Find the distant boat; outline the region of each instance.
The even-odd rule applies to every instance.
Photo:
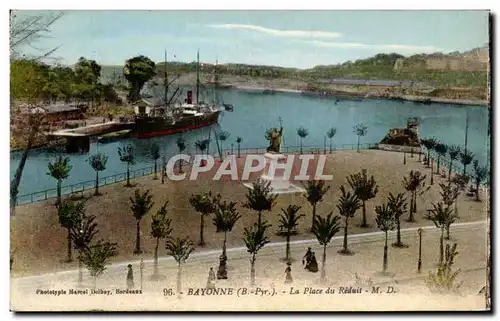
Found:
[[[128,129],[129,130],[124,130],[107,134],[98,137],[97,142],[103,144],[110,143],[123,139],[130,137],[131,133],[132,130]]]
[[[276,94],[276,91],[271,89],[265,89],[263,92],[263,94],[268,94],[272,95]]]
[[[223,106],[224,107],[226,111],[230,111],[230,112],[234,111],[234,106],[231,104],[224,103]]]

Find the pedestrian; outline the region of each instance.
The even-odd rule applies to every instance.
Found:
[[[285,271],[285,284],[288,284],[293,282],[293,279],[291,273],[291,262],[287,262],[287,267]]]
[[[207,283],[206,288],[215,288],[215,284],[212,282],[214,282],[216,278],[215,277],[215,273],[212,267],[210,267],[209,274],[207,279]]]
[[[133,272],[132,268],[132,264],[128,264],[127,282],[127,288],[129,289],[133,289],[134,287]]]

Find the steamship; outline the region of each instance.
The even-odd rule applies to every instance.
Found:
[[[199,76],[199,52],[198,54],[197,76],[196,91],[196,97],[193,97],[193,93],[191,90],[187,91],[187,95],[183,103],[171,103],[179,89],[177,88],[171,98],[168,100],[168,85],[166,68],[164,81],[165,91],[164,105],[160,106],[146,106],[144,105],[136,107],[135,127],[138,138],[147,138],[170,135],[182,132],[194,130],[217,123],[220,115],[224,107],[217,107],[214,102],[210,104],[199,100],[200,83]],[[165,69],[167,65],[165,60]]]

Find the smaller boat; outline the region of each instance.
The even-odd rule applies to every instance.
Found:
[[[103,135],[104,136],[99,136],[97,142],[103,144],[114,142],[123,139],[130,137],[132,130],[128,129],[129,130],[124,130],[107,134]]]
[[[263,94],[273,95],[276,94],[276,91],[271,89],[265,89],[263,92]]]
[[[226,111],[230,111],[230,112],[234,111],[234,106],[231,104],[224,103],[223,106]]]

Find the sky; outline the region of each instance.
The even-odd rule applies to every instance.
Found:
[[[65,11],[63,17],[51,26],[50,37],[43,37],[30,47],[22,48],[27,54],[36,53],[33,47],[46,50],[59,46],[54,55],[64,64],[74,64],[81,56],[95,60],[102,65],[123,65],[128,58],[142,54],[157,62],[163,61],[166,49],[169,61],[194,61],[199,48],[201,62],[241,63],[303,68],[310,68],[316,65],[330,65],[369,57],[379,53],[398,53],[406,56],[418,53],[464,51],[483,46],[488,42],[488,12],[484,11]],[[21,11],[18,16],[39,14],[41,12]]]

